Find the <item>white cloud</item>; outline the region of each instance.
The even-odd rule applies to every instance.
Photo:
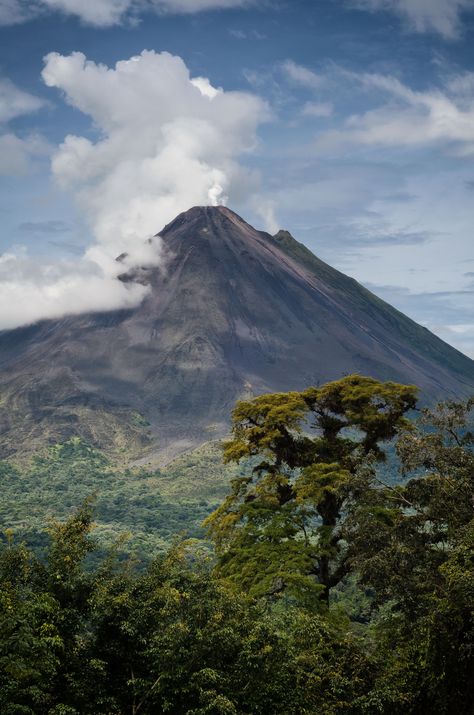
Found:
[[[21,175],[29,172],[33,159],[49,154],[49,147],[47,143],[41,136],[32,134],[22,138],[13,133],[8,127],[8,123],[20,116],[34,112],[40,109],[45,105],[44,101],[18,88],[9,80],[5,78],[0,78],[0,175]]]
[[[344,128],[325,133],[318,141],[318,146],[328,148],[338,143],[348,141],[365,145],[408,146],[425,146],[438,143],[450,146],[453,153],[463,156],[474,154],[474,75],[468,74],[452,78],[442,88],[423,91],[414,91],[394,77],[375,74],[367,74],[361,75],[351,74],[351,79],[359,82],[369,90],[376,90],[389,97],[389,102],[360,114],[351,115],[346,121]]]
[[[9,80],[5,78],[0,78],[0,123],[5,123],[19,116],[37,111],[44,106],[45,102],[39,98],[32,95],[18,88]]]
[[[58,12],[76,17],[84,23],[99,27],[106,27],[116,25],[147,12],[168,13],[172,14],[193,13],[216,9],[223,9],[242,6],[250,4],[253,0],[0,0],[0,25],[10,25],[24,22],[46,12]]]
[[[461,28],[461,17],[463,10],[474,10],[474,0],[354,0],[350,3],[357,8],[373,11],[387,11],[395,14],[402,18],[410,30],[417,32],[436,32],[448,39],[453,39],[458,36]]]
[[[0,310],[0,329],[8,329],[32,323],[44,318],[56,318],[66,314],[75,314],[93,311],[132,307],[144,297],[147,289],[137,284],[125,285],[111,276],[107,277],[93,261],[84,259],[72,262],[64,261],[52,263],[40,263],[37,258],[29,257],[25,250],[16,250],[0,255],[0,306],[8,306],[8,310]]]
[[[244,31],[240,29],[229,29],[229,34],[235,38],[239,40],[263,40],[267,39],[267,36],[254,28],[254,29]]]
[[[148,5],[162,11],[166,11],[172,13],[191,13],[208,10],[217,9],[226,9],[253,4],[258,0],[148,0]],[[261,5],[263,0],[259,0]]]
[[[18,24],[26,21],[37,14],[37,5],[29,0],[0,0],[0,26],[6,26]]]
[[[292,60],[287,60],[280,66],[286,78],[294,84],[295,84],[308,89],[318,89],[321,85],[323,81],[322,77],[306,67],[296,63]]]
[[[303,105],[302,111],[302,115],[306,117],[317,118],[326,118],[331,116],[333,112],[333,105],[329,102],[308,102]]]
[[[89,116],[102,135],[95,143],[84,137],[68,135],[53,158],[53,171],[61,186],[72,191],[93,228],[98,244],[92,251],[95,260],[110,262],[122,249],[132,254],[148,235],[155,233],[178,213],[197,204],[216,204],[225,202],[228,194],[244,192],[247,176],[237,162],[238,156],[255,146],[257,126],[267,117],[266,105],[254,95],[215,89],[206,78],[191,78],[187,67],[179,57],[144,51],[141,55],[118,63],[112,68],[90,62],[80,52],[64,57],[55,53],[47,56],[43,76],[46,85],[63,90],[67,102]]]
[[[29,172],[32,166],[32,162],[37,158],[46,156],[50,153],[51,149],[47,142],[40,135],[30,135],[25,138],[21,138],[12,133],[8,132],[0,135],[0,175],[14,176],[15,175],[23,175]]]
[[[198,88],[202,95],[213,99],[221,93],[222,93],[222,89],[213,87],[210,82],[208,78],[202,77],[191,78],[191,84]]]
[[[46,84],[62,91],[68,103],[90,117],[102,137],[95,142],[83,136],[68,136],[53,156],[53,172],[62,187],[72,192],[93,229],[97,241],[84,254],[73,262],[42,263],[24,251],[15,251],[0,255],[0,306],[8,306],[8,310],[0,311],[0,330],[66,314],[130,307],[139,303],[147,292],[144,286],[118,281],[116,275],[137,264],[161,264],[162,256],[160,241],[145,241],[178,214],[196,204],[217,204],[225,202],[228,194],[251,201],[257,179],[239,166],[239,155],[254,148],[259,123],[268,118],[268,109],[260,99],[250,94],[226,91],[213,87],[207,77],[192,78],[183,60],[167,53],[144,52],[111,68],[87,61],[84,55],[75,53],[67,57],[52,53],[46,57],[43,77]],[[11,165],[21,163],[22,141],[9,134],[7,139],[0,139],[0,157],[10,156]],[[17,112],[29,105],[25,98],[17,103]],[[122,263],[114,259],[123,252],[129,254]],[[30,146],[30,151],[41,151],[39,145]]]
[[[122,21],[126,12],[133,6],[131,0],[40,0],[45,8],[49,10],[62,12],[66,14],[76,16],[85,23],[97,26],[110,26],[118,24]]]

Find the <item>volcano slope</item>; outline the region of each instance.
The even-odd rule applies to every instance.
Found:
[[[139,281],[150,288],[146,298],[136,309],[66,317],[0,333],[0,457],[77,437],[126,459],[140,455],[171,455],[226,433],[233,404],[239,398],[268,391],[299,389],[354,373],[419,385],[424,400],[461,397],[474,392],[474,362],[372,294],[352,279],[328,266],[284,231],[274,236],[256,230],[225,207],[195,207],[180,215],[160,233],[162,259],[158,267],[139,267],[119,277],[124,281]]]

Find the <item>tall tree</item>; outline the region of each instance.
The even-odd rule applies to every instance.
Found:
[[[252,400],[238,403],[233,413],[233,439],[225,445],[226,462],[249,458],[256,462],[251,475],[236,479],[227,500],[205,521],[218,549],[218,573],[243,586],[256,595],[275,595],[285,592],[313,602],[315,594],[327,605],[330,591],[347,574],[347,547],[342,527],[361,493],[374,487],[372,471],[361,472],[360,467],[370,460],[383,461],[386,457],[383,447],[407,422],[405,414],[416,405],[416,388],[355,375],[318,387],[312,387],[304,391],[263,395]]]
[[[364,584],[372,587],[384,614],[377,626],[379,655],[383,663],[382,674],[374,697],[377,702],[390,702],[382,712],[435,713],[450,715],[472,715],[474,698],[474,435],[470,430],[474,422],[474,398],[463,403],[444,403],[424,412],[417,427],[406,432],[399,441],[398,450],[404,471],[411,477],[405,484],[381,489],[354,514],[352,534],[353,564]]]

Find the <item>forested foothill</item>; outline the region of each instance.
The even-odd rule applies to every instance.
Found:
[[[262,395],[235,405],[231,438],[224,445],[222,473],[232,480],[225,496],[223,479],[206,476],[198,459],[195,482],[187,464],[182,465],[189,494],[184,502],[166,473],[115,472],[102,456],[78,440],[54,448],[27,467],[3,463],[2,480],[11,500],[2,515],[4,529],[0,557],[0,712],[6,715],[158,715],[298,715],[369,714],[472,715],[474,711],[474,438],[472,431],[474,399],[418,409],[417,388],[353,375],[299,392]],[[68,493],[67,506],[56,489],[59,520],[45,523],[42,533],[33,513],[34,530],[19,521],[12,494],[31,484],[35,473],[43,476],[45,493],[38,489],[54,512],[54,485]],[[107,509],[113,513],[112,524],[125,512],[132,532],[134,519],[140,524],[140,537],[127,552],[127,535],[117,528],[104,535]],[[77,481],[75,495],[61,477],[61,471]],[[95,513],[101,514],[102,528],[94,529]],[[212,471],[219,464],[214,453]]]

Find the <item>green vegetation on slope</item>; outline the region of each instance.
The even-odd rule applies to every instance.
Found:
[[[2,499],[0,505],[0,523],[35,547],[44,545],[43,525],[51,518],[66,518],[87,498],[94,495],[96,500],[96,535],[102,547],[108,547],[118,539],[129,535],[122,547],[125,552],[135,552],[142,559],[168,547],[178,534],[194,537],[203,537],[202,521],[219,503],[227,491],[229,480],[242,472],[244,467],[236,466],[222,467],[222,449],[218,443],[210,443],[187,455],[182,456],[165,468],[151,472],[141,469],[119,469],[105,456],[76,437],[61,445],[53,446],[34,456],[30,463],[17,466],[7,461],[0,462],[0,481],[2,488]]]

